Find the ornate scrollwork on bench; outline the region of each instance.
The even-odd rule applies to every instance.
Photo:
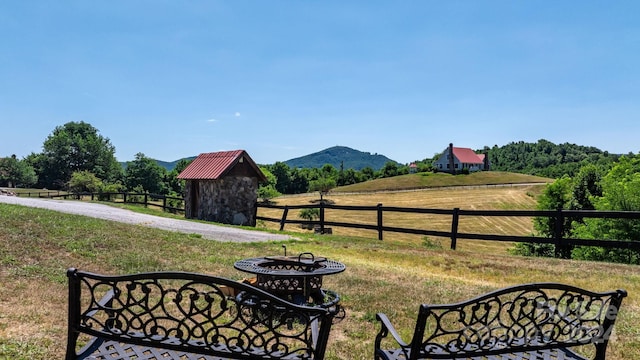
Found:
[[[573,351],[573,347],[591,346],[594,359],[604,359],[607,344],[622,298],[627,294],[622,290],[604,293],[597,293],[561,284],[541,283],[520,285],[492,292],[464,302],[441,305],[421,305],[412,342],[404,343],[385,315],[377,314],[382,327],[376,338],[376,359],[423,359],[466,358],[485,356],[489,359],[502,359],[498,354],[513,354],[519,358],[538,356],[544,359],[586,359]],[[382,343],[390,333],[399,346],[384,350]]]
[[[155,353],[160,349],[162,358],[190,358],[187,354],[201,354],[221,359],[225,358],[244,359],[323,359],[333,315],[328,309],[294,305],[249,285],[222,278],[190,273],[153,273],[118,276],[104,276],[70,269],[68,275],[70,280],[69,335],[67,359],[76,359],[98,355],[121,356],[128,359],[129,355],[111,353],[129,351]],[[88,345],[80,351],[76,351],[76,344],[81,333]],[[128,344],[133,345],[133,350],[118,350],[113,348],[129,348]],[[157,355],[138,358],[153,359]]]

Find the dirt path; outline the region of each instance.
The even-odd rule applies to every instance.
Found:
[[[199,234],[207,239],[220,241],[239,242],[255,242],[275,240],[289,240],[290,236],[257,231],[247,230],[231,227],[161,217],[133,212],[129,210],[112,207],[107,205],[77,201],[33,198],[25,198],[13,196],[0,196],[0,202],[47,209],[67,213],[138,225],[191,234]]]

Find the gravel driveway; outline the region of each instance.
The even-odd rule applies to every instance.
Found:
[[[138,225],[191,234],[201,234],[205,239],[234,242],[255,242],[275,240],[287,240],[292,238],[287,235],[272,234],[266,232],[246,230],[233,227],[229,227],[182,220],[173,219],[138,213],[129,210],[112,207],[107,205],[77,201],[18,197],[14,196],[0,196],[0,202],[47,209],[66,213],[82,215],[97,218]]]

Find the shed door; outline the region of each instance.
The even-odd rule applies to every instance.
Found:
[[[191,205],[191,211],[190,218],[198,218],[199,210],[199,181],[197,180],[193,180],[190,182],[191,186],[190,193],[191,197],[190,201]]]

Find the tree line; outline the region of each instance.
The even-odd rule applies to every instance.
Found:
[[[480,151],[488,154],[492,170],[521,173],[557,179],[563,176],[574,176],[579,172],[582,166],[589,164],[606,167],[616,162],[620,155],[614,154],[592,147],[566,143],[558,144],[542,139],[534,143],[522,142],[512,142],[499,148],[496,144],[491,148],[486,147]]]
[[[538,199],[537,210],[554,210],[558,209],[569,210],[624,211],[640,211],[640,155],[629,154],[619,157],[616,163],[603,165],[598,163],[583,165],[573,177],[565,175],[548,185]],[[604,218],[565,218],[561,228],[563,238],[618,240],[640,240],[640,221],[634,219]],[[513,251],[517,254],[535,256],[556,256],[575,259],[640,264],[640,252],[628,249],[609,249],[591,246],[580,246],[564,248],[557,252],[552,244],[540,244],[518,243]],[[555,220],[551,218],[534,218],[534,230],[538,236],[553,237],[556,230]]]
[[[67,123],[61,126],[57,126],[45,140],[40,153],[32,153],[20,160],[13,156],[0,159],[0,186],[17,187],[34,187],[55,190],[67,190],[73,192],[111,193],[124,191],[139,192],[182,197],[183,185],[176,177],[187,165],[188,161],[180,161],[172,171],[168,171],[154,160],[141,153],[136,154],[134,160],[127,163],[126,167],[122,167],[115,157],[115,148],[107,137],[102,136],[96,128],[89,124],[81,121]]]

